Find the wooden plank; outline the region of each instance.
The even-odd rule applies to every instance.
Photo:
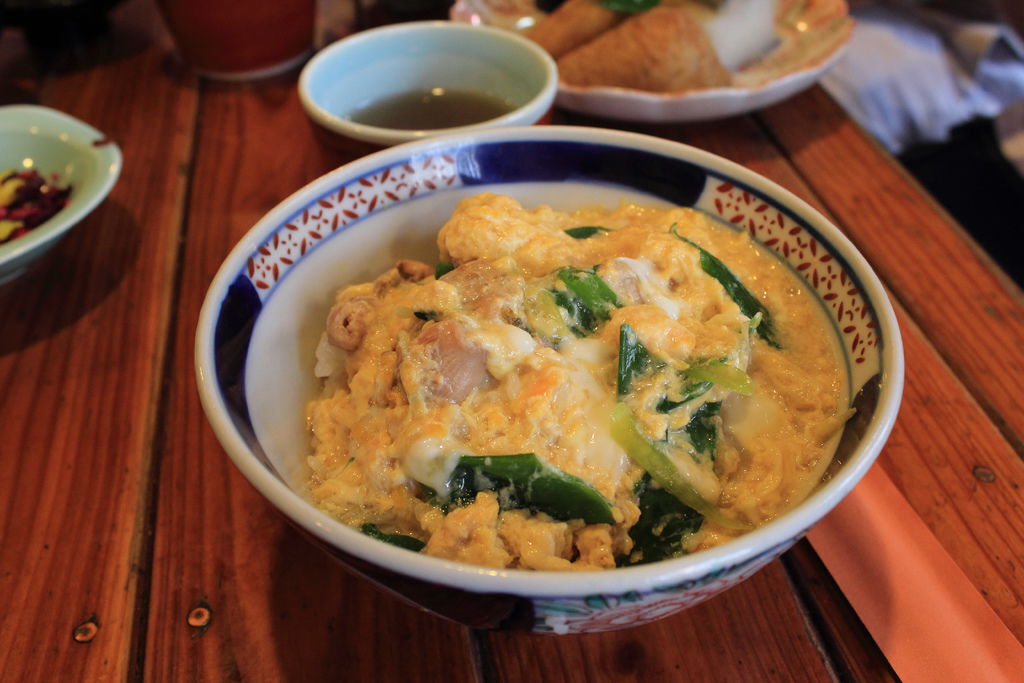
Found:
[[[771,680],[825,681],[835,678],[816,642],[812,640],[780,562],[773,562],[742,584],[699,605],[656,622],[626,630],[592,634],[553,637],[514,633],[493,633],[486,636],[493,678],[502,681],[585,681],[589,683],[610,682],[684,680],[688,681]]]
[[[935,360],[937,355],[920,329],[901,312],[900,323],[904,334],[907,380],[900,416],[879,462],[946,550],[1015,635],[1024,640],[1024,612],[1019,608],[1024,598],[1024,569],[1019,560],[1024,554],[1024,463],[966,388],[950,378],[950,371]]]
[[[820,89],[811,89],[789,103],[766,109],[761,116],[806,182],[880,274],[919,325],[929,332],[927,336],[1020,454],[1024,455],[1024,366],[1024,298],[966,234],[897,164],[886,163],[886,153],[839,109],[838,105]]]
[[[193,350],[195,323],[207,286],[226,254],[261,215],[301,186],[357,154],[333,151],[318,143],[302,112],[291,76],[247,85],[204,84],[200,132],[191,190],[177,322],[173,334],[168,405],[162,427],[160,484],[152,574],[152,589],[145,653],[145,680],[218,680],[238,678],[253,680],[427,680],[443,669],[446,680],[465,681],[475,678],[475,657],[466,629],[426,614],[374,589],[366,582],[348,577],[335,562],[297,535],[235,469],[216,440],[202,413],[194,380]],[[208,627],[189,626],[188,615],[198,606],[213,614]]]
[[[188,159],[196,95],[183,82],[159,76],[164,51],[146,44],[161,35],[148,4],[136,1],[121,5],[113,14],[110,35],[72,55],[78,65],[27,90],[28,79],[18,80],[27,97],[71,114],[101,129],[123,147],[125,168],[111,196],[27,275],[0,288],[0,411],[5,432],[0,444],[0,620],[0,671],[11,680],[53,680],[72,676],[86,681],[125,678],[140,577],[137,572],[148,492],[154,420],[162,370],[180,220],[183,182],[178,168]],[[113,52],[127,35],[145,40],[133,53]],[[31,69],[14,64],[14,73],[27,74]]]

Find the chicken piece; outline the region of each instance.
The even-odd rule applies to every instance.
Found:
[[[622,20],[623,15],[603,7],[593,0],[568,0],[524,34],[545,49],[553,58],[557,59],[593,39]]]
[[[410,349],[410,372],[403,375],[403,383],[408,394],[420,387],[431,397],[453,403],[461,403],[473,390],[486,382],[490,376],[487,369],[487,351],[467,339],[463,326],[451,319],[426,325]]]
[[[357,297],[339,302],[331,309],[328,315],[326,327],[327,338],[330,344],[346,351],[353,351],[360,346],[369,326],[369,321],[375,312],[374,299],[370,297]]]
[[[428,278],[435,274],[435,268],[424,263],[413,259],[402,259],[396,262],[395,268],[404,280],[412,282],[418,282]]]
[[[390,289],[396,287],[403,282],[418,282],[434,275],[434,269],[426,264],[412,259],[401,259],[390,269],[378,277],[374,282],[374,295],[381,296]]]
[[[600,266],[597,273],[609,286],[624,305],[645,303],[637,273],[632,269],[624,259],[616,258]]]
[[[559,59],[558,66],[561,80],[571,85],[582,86],[615,86],[655,92],[676,92],[728,85],[732,76],[719,62],[713,46],[700,24],[682,8],[662,5],[630,18]]]
[[[515,325],[521,324],[523,314],[524,284],[523,279],[500,268],[490,261],[482,260],[475,260],[462,265],[443,276],[442,281],[453,285],[458,289],[464,306],[480,314],[485,318],[491,320],[498,320]]]

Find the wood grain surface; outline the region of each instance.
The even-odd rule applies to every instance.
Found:
[[[666,681],[794,680],[825,681],[834,676],[830,659],[823,655],[822,644],[806,620],[782,564],[776,561],[737,587],[685,611],[654,623],[623,631],[557,637],[498,632],[487,635],[489,659],[498,681]]]
[[[193,347],[196,322],[205,292],[223,258],[255,221],[288,194],[282,187],[297,188],[349,159],[318,145],[299,104],[292,75],[256,85],[204,84],[192,180],[171,364],[168,401],[160,441],[160,479],[145,662],[145,680],[200,679],[297,680],[432,680],[432,672],[422,663],[446,661],[445,676],[454,681],[472,680],[475,668],[467,630],[425,614],[344,573],[341,566],[303,539],[242,477],[221,450],[203,415],[194,379]],[[189,626],[188,616],[198,605],[212,614],[208,628]]]
[[[425,613],[349,574],[295,531],[241,476],[220,447],[199,405],[192,358],[196,321],[208,284],[228,251],[265,212],[307,182],[371,149],[328,139],[309,125],[297,98],[294,73],[254,83],[224,84],[197,79],[180,66],[152,1],[126,0],[115,7],[105,39],[72,49],[31,50],[16,32],[0,34],[0,102],[37,102],[66,111],[107,132],[125,151],[124,171],[111,197],[29,273],[0,290],[0,587],[0,680],[544,681],[895,680],[895,674],[809,545],[803,542],[742,585],[684,612],[643,627],[608,633],[561,637],[471,630]],[[711,123],[655,126],[624,124],[560,113],[560,122],[631,129],[685,142],[732,159],[780,183],[833,218],[870,259],[892,294],[904,338],[907,372],[904,404],[880,462],[947,551],[1018,638],[1024,638],[1024,514],[1021,392],[1024,319],[1021,297],[954,223],[818,88],[762,112]]]
[[[77,56],[51,54],[52,75],[37,81],[38,57],[4,38],[0,65],[18,79],[19,97],[60,109],[100,129],[121,145],[125,161],[121,179],[108,199],[27,274],[0,289],[0,411],[4,435],[0,442],[0,596],[0,676],[14,680],[54,680],[56,671],[89,680],[122,680],[130,667],[135,615],[146,607],[139,594],[139,567],[145,534],[158,396],[162,385],[185,183],[182,167],[190,150],[197,97],[188,84],[162,74],[165,56],[150,13],[137,2],[116,12],[116,37]],[[89,65],[81,70],[60,67],[73,57]],[[120,49],[140,38],[142,49]]]

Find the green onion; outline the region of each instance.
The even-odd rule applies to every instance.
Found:
[[[564,230],[564,232],[575,239],[587,239],[601,232],[610,232],[611,229],[599,226],[580,226]]]
[[[742,283],[739,279],[723,262],[691,240],[679,234],[674,224],[669,231],[676,237],[697,249],[700,255],[700,265],[705,272],[719,282],[733,301],[737,304],[744,315],[752,319],[760,313],[762,318],[756,328],[757,334],[770,345],[776,348],[782,348],[776,339],[770,314],[768,310]]]
[[[632,412],[626,404],[620,402],[613,410],[611,416],[611,435],[635,463],[646,471],[657,482],[682,503],[709,519],[729,528],[748,528],[744,523],[729,518],[723,514],[713,505],[703,498],[664,453],[643,435]]]
[[[566,286],[585,305],[593,311],[595,316],[601,320],[608,320],[610,316],[610,310],[621,305],[613,290],[593,271],[567,267],[558,270],[558,277]]]
[[[663,397],[656,407],[656,410],[661,413],[667,413],[684,404],[706,393],[713,387],[713,383],[708,381],[700,381],[686,384],[683,388],[681,399],[677,401],[670,400],[668,397]]]
[[[567,289],[556,289],[552,291],[555,303],[567,312],[567,325],[576,336],[583,337],[595,332],[601,322],[609,319],[611,309],[620,305],[617,297],[604,281],[591,270],[587,270],[565,267],[556,272],[557,276],[564,284]]]
[[[524,310],[527,324],[532,332],[556,347],[568,338],[572,333],[569,327],[565,324],[553,294],[547,290],[538,289],[528,293],[524,305]]]
[[[693,413],[690,420],[684,428],[694,449],[699,453],[710,456],[713,461],[714,453],[717,446],[717,427],[712,418],[720,412],[721,402],[706,402]]]
[[[440,261],[435,268],[435,279],[440,279],[442,276],[455,269],[455,267],[453,263],[449,261]]]
[[[567,319],[567,327],[578,337],[584,337],[596,331],[598,326],[598,320],[594,312],[569,290],[555,290],[551,292],[556,305],[566,311]]]
[[[638,14],[658,6],[661,0],[600,0],[599,5],[612,11],[630,14]]]
[[[724,361],[714,361],[704,364],[692,366],[683,372],[688,377],[701,382],[709,382],[739,394],[747,396],[753,393],[754,387],[753,381],[746,372]]]
[[[684,554],[683,543],[686,537],[700,529],[704,520],[702,515],[682,503],[665,489],[652,486],[650,475],[645,474],[640,480],[635,489],[641,514],[636,524],[628,532],[634,544],[632,553],[618,562],[619,566],[648,563],[679,556]]]
[[[633,379],[646,373],[651,364],[651,358],[649,352],[639,340],[632,326],[627,323],[620,326],[617,377],[617,393],[620,398],[629,393]]]
[[[425,547],[425,543],[419,539],[405,534],[389,534],[382,532],[375,524],[367,523],[360,526],[360,531],[366,535],[393,545],[417,552],[421,550]]]
[[[611,506],[599,492],[581,479],[560,470],[541,460],[533,453],[509,455],[479,456],[461,456],[449,482],[452,492],[450,499],[456,506],[471,503],[480,490],[497,490],[506,508],[529,507],[561,520],[581,519],[587,523],[614,523]]]
[[[754,389],[753,381],[747,373],[723,361],[714,361],[700,365],[695,365],[680,373],[682,377],[691,380],[683,385],[680,400],[672,400],[667,397],[662,398],[656,407],[657,412],[667,413],[684,404],[707,393],[713,386],[717,385],[742,395],[750,395]]]

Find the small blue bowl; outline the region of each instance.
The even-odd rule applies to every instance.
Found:
[[[798,197],[748,169],[692,147],[637,134],[580,127],[535,126],[489,130],[410,143],[379,152],[339,168],[296,192],[263,217],[229,254],[209,288],[198,323],[195,348],[199,390],[207,417],[226,451],[249,481],[297,527],[348,567],[425,609],[477,628],[523,627],[548,634],[621,629],[661,618],[736,585],[785,551],[852,489],[876,459],[896,418],[903,382],[902,345],[893,309],[878,278],[843,233]],[[545,204],[561,210],[631,201],[650,206],[692,206],[739,230],[747,230],[804,279],[831,318],[847,364],[851,402],[858,408],[857,429],[847,431],[828,478],[803,502],[758,529],[716,547],[679,558],[600,572],[553,572],[482,568],[416,553],[365,536],[316,508],[303,493],[311,437],[306,430],[305,406],[320,390],[313,369],[316,345],[338,287],[371,279],[400,258],[437,259],[436,234],[459,200],[486,191],[510,195],[529,207]]]
[[[0,246],[0,284],[12,280],[23,272],[28,266],[54,246],[76,224],[92,211],[108,194],[118,179],[123,164],[119,147],[98,130],[66,114],[46,107],[30,105],[0,106],[0,171],[15,170],[35,170],[45,177],[56,173],[60,187],[69,184],[73,187],[68,204],[47,221],[23,235]]]
[[[464,133],[490,128],[529,125],[543,120],[549,114],[557,91],[557,68],[552,58],[535,43],[513,33],[496,28],[441,21],[405,22],[361,32],[328,45],[307,63],[299,79],[298,90],[303,107],[314,123],[336,135],[384,146],[445,134]],[[352,119],[353,111],[387,97],[433,89],[474,93],[504,102],[512,109],[503,115],[476,123],[442,128],[416,129],[393,128],[364,124]]]

